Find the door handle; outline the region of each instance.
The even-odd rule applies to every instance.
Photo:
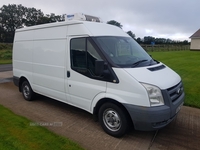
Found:
[[[67,76],[69,79],[70,75],[70,71],[67,71]]]

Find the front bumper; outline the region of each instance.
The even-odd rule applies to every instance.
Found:
[[[182,82],[181,82],[175,86],[163,91],[162,92],[165,103],[166,104],[162,106],[150,107],[146,107],[138,106],[127,104],[123,104],[125,108],[126,108],[130,115],[133,123],[136,130],[148,131],[155,130],[162,128],[169,124],[175,117],[178,113],[180,109],[180,108],[183,104],[185,95],[183,89]],[[180,92],[179,88],[180,90],[181,88],[181,94]]]

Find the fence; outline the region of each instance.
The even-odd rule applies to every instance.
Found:
[[[156,51],[177,51],[190,50],[190,45],[153,45],[155,46],[151,45],[146,45],[142,44],[141,46],[147,51],[153,51],[151,52]],[[13,44],[11,43],[0,43],[0,50],[5,49],[12,49]]]
[[[151,45],[140,45],[147,51],[153,51],[151,52],[156,51],[180,51],[189,50],[190,49],[190,45],[153,45],[155,46]]]

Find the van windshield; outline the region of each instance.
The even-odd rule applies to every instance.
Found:
[[[114,64],[120,67],[139,67],[152,65],[158,63],[153,60],[152,59],[146,52],[135,40],[130,37],[126,37],[110,36],[103,36],[99,37],[94,37],[94,39],[98,46],[102,49],[104,54],[108,57],[111,62],[112,60],[112,64]]]

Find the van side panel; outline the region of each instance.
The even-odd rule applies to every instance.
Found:
[[[54,39],[61,39],[66,38],[67,30],[67,25],[63,25],[65,26],[59,26],[55,27],[57,26],[54,27],[40,28],[32,31],[34,31],[34,40],[39,40]]]
[[[31,36],[30,37],[31,33],[30,31],[26,31],[24,32],[16,32],[15,35],[15,39],[13,49],[13,76],[15,77],[19,77],[23,76],[27,78],[31,83],[32,79],[32,58],[33,40]]]
[[[65,53],[65,46],[66,40],[47,40],[43,41],[35,41],[34,43],[33,58],[33,88],[36,92],[44,94],[53,97],[61,99],[65,99],[64,77],[65,73],[64,59]]]
[[[66,101],[65,81],[66,55],[66,36],[67,28],[66,26],[62,26],[60,27],[49,28],[36,30],[35,29],[34,33],[33,64],[33,90],[37,92],[62,101]]]

